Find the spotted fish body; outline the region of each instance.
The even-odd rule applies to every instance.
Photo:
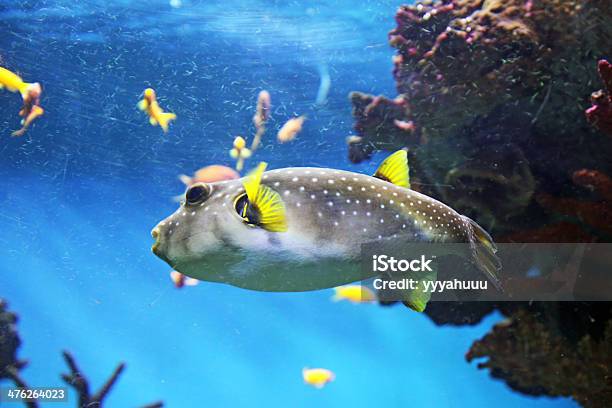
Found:
[[[220,282],[251,289],[267,291],[303,291],[332,287],[372,277],[364,274],[358,263],[361,244],[391,238],[407,242],[474,242],[484,234],[485,239],[490,239],[486,233],[472,221],[435,199],[375,177],[346,171],[321,168],[288,168],[269,171],[262,174],[261,184],[276,192],[282,201],[286,230],[274,232],[247,223],[236,208],[236,203],[245,193],[245,179],[224,181],[207,185],[207,197],[202,202],[182,204],[178,211],[157,226],[152,234],[158,239],[152,250],[176,270],[197,279]]]

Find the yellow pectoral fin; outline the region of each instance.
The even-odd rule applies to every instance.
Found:
[[[149,119],[150,124],[154,126],[158,124],[157,120],[153,117],[151,116]]]
[[[410,188],[409,175],[409,170],[407,156],[407,152],[404,150],[399,150],[387,158],[383,162],[379,167],[374,175],[374,177],[390,182],[395,185],[403,187]]]
[[[252,207],[257,213],[257,220],[256,224],[268,231],[275,232],[283,232],[287,230],[286,214],[284,202],[279,194],[275,191],[267,186],[261,184],[262,175],[268,165],[262,161],[245,179],[243,183],[249,202]]]
[[[264,185],[260,185],[256,200],[252,203],[259,213],[258,225],[268,231],[275,232],[283,232],[287,231],[287,226],[285,208],[284,203],[280,195],[275,191]]]

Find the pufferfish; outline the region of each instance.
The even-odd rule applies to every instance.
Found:
[[[154,239],[153,252],[181,273],[200,280],[224,283],[243,288],[262,291],[308,291],[334,287],[374,277],[359,266],[361,244],[390,238],[409,244],[413,242],[470,242],[471,253],[467,255],[496,285],[499,281],[496,248],[487,232],[473,221],[437,200],[410,189],[407,154],[403,149],[386,158],[373,176],[326,168],[288,168],[266,171],[266,164],[262,163],[246,177],[210,183],[197,183],[189,186],[179,209],[152,229]]]

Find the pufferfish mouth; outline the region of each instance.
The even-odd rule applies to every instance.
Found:
[[[164,252],[161,247],[161,234],[158,226],[151,231],[151,235],[154,239],[155,241],[151,248],[152,252],[157,256],[162,259],[168,262],[168,260],[164,253]]]

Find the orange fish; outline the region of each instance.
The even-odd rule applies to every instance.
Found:
[[[256,112],[253,118],[253,122],[256,128],[260,128],[265,125],[268,120],[270,115],[271,103],[271,97],[268,91],[263,90],[259,93],[257,101]]]
[[[199,284],[199,280],[191,278],[174,270],[170,272],[170,277],[174,284],[176,288],[180,289],[186,286],[195,286]]]
[[[18,130],[12,132],[12,137],[18,137],[23,136],[30,125],[33,121],[44,113],[44,111],[39,105],[34,105],[31,110],[27,115],[21,122],[23,126]]]
[[[169,122],[176,119],[177,116],[173,113],[166,113],[158,104],[155,91],[151,88],[147,88],[143,94],[143,99],[138,104],[139,109],[146,113],[149,117],[150,124],[154,126],[159,125],[166,134],[169,127]]]
[[[198,182],[207,183],[211,183],[219,181],[238,179],[240,176],[235,170],[229,167],[221,165],[210,165],[197,170],[192,177],[183,174],[179,176],[180,180],[187,186],[191,185]]]
[[[280,143],[284,143],[293,140],[302,129],[303,124],[306,118],[305,116],[298,116],[300,117],[290,119],[282,126],[277,135],[277,138]]]
[[[252,143],[251,148],[252,153],[257,149],[266,130],[265,126],[270,116],[271,103],[271,99],[270,95],[266,90],[262,90],[259,94],[258,97],[255,116],[254,114],[253,118],[253,122],[257,130]]]

